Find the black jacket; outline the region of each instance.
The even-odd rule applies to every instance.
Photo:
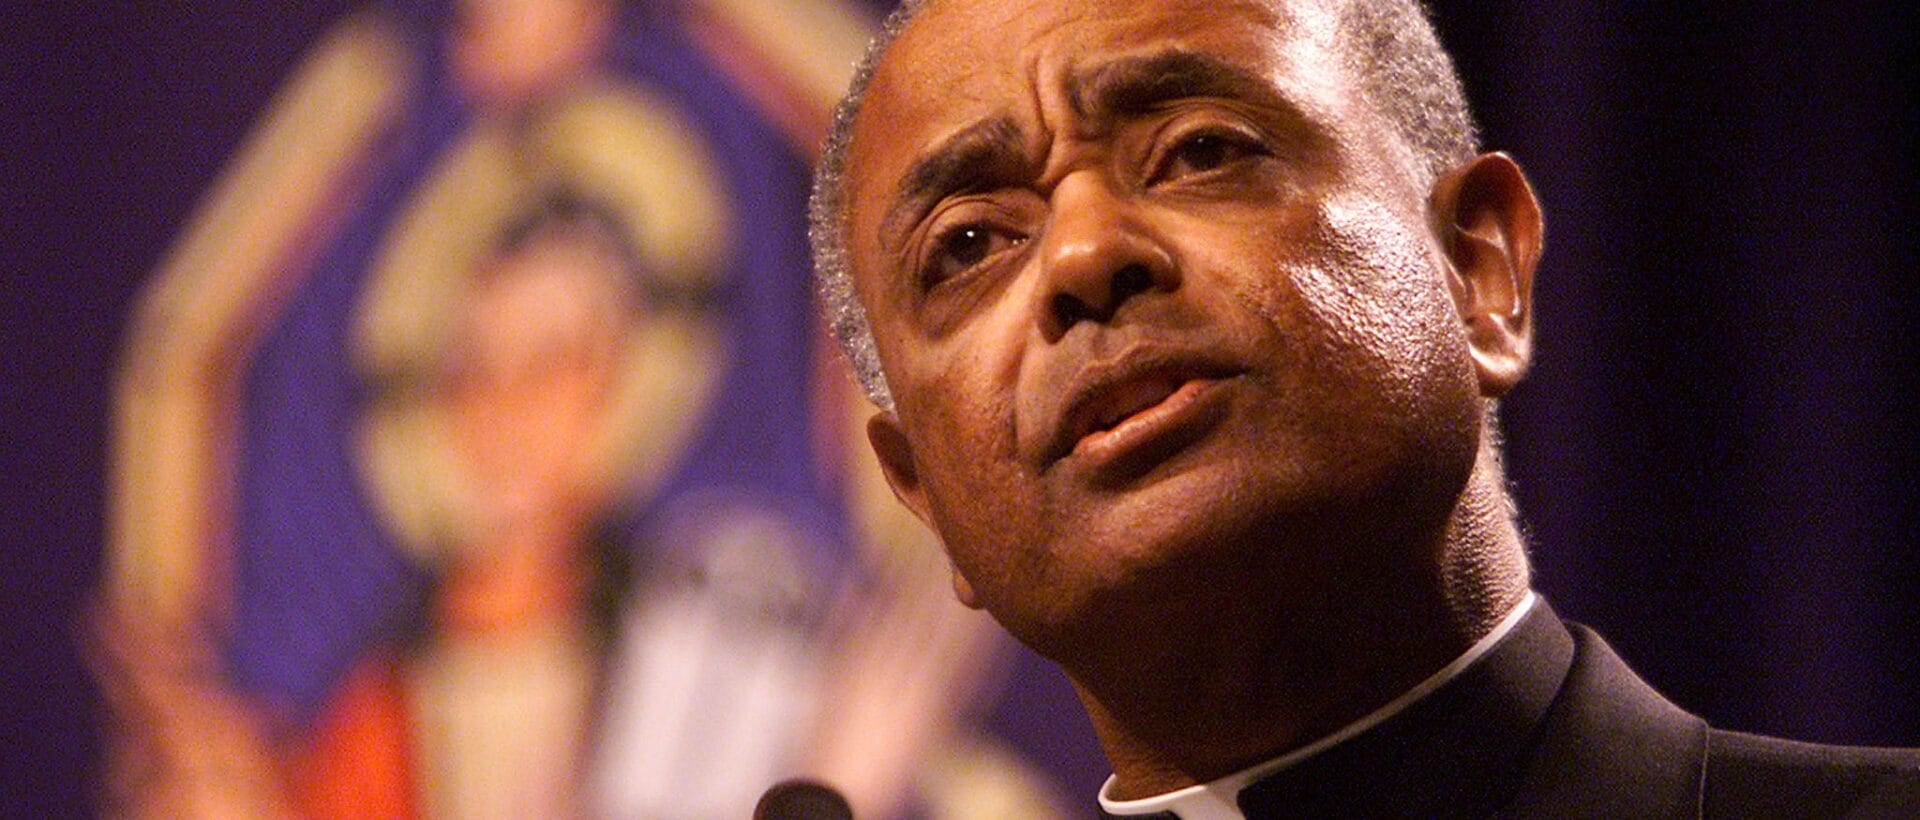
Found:
[[[1823,746],[1717,730],[1669,702],[1638,678],[1598,635],[1580,625],[1563,623],[1542,600],[1494,649],[1448,684],[1374,728],[1247,788],[1238,800],[1249,818],[1496,817],[1545,818],[1762,818],[1920,817],[1920,751]]]

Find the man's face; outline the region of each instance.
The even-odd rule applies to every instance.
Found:
[[[1150,613],[1196,604],[1196,589],[1355,600],[1432,569],[1433,556],[1383,554],[1369,545],[1407,541],[1408,531],[1440,526],[1472,467],[1480,428],[1479,388],[1441,254],[1424,223],[1425,192],[1409,180],[1411,156],[1366,107],[1331,47],[1332,22],[1321,12],[1226,0],[939,2],[916,18],[882,63],[856,126],[848,166],[849,235],[855,274],[896,402],[896,416],[876,422],[875,444],[903,496],[935,524],[971,594],[1020,638],[1053,656]]]

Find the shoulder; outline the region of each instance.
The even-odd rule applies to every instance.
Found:
[[[1558,757],[1576,761],[1576,765],[1562,765],[1562,777],[1547,779],[1564,787],[1548,790],[1558,817],[1572,794],[1585,804],[1604,799],[1625,810],[1586,813],[1581,816],[1654,816],[1736,818],[1920,817],[1920,750],[1832,746],[1712,729],[1647,686],[1593,631],[1569,622],[1578,653],[1544,732],[1550,751],[1556,741],[1573,752],[1542,756],[1546,764]]]
[[[1920,750],[1829,746],[1713,729],[1709,734],[1703,799],[1706,816],[1720,817],[1880,817],[1911,816],[1920,809]]]

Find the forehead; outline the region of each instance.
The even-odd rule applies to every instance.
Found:
[[[1305,81],[1336,72],[1327,51],[1336,30],[1333,13],[1319,4],[1257,0],[930,0],[900,35],[880,63],[866,105],[887,122],[963,119],[979,107],[1011,108],[1050,85],[1066,81],[1073,72],[1112,59],[1174,49],[1202,52],[1245,66],[1271,69],[1277,82]]]
[[[887,60],[917,63],[916,75],[932,70],[951,80],[960,74],[975,80],[1023,73],[1037,59],[1095,58],[1108,53],[1121,53],[1162,41],[1177,41],[1239,52],[1252,41],[1290,34],[1311,23],[1317,10],[1275,0],[1138,0],[1131,2],[1095,0],[929,0],[891,49]]]
[[[1269,83],[1290,106],[1331,122],[1347,96],[1343,65],[1331,56],[1336,28],[1332,14],[1318,3],[1286,3],[1273,0],[931,0],[901,33],[878,66],[854,128],[848,168],[854,212],[870,209],[923,149],[970,126],[995,118],[1014,121],[1036,152],[1044,152],[1050,129],[1066,126],[1059,112],[1074,105],[1050,106],[1048,100],[1071,98],[1080,84],[1104,64],[1174,52],[1201,53]]]

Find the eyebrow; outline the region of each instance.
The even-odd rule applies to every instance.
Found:
[[[897,235],[921,219],[940,201],[958,192],[987,190],[1015,182],[1030,164],[1024,157],[1020,128],[1012,116],[1003,114],[973,124],[938,142],[910,167],[902,177],[890,206],[881,223],[880,232],[883,240]]]
[[[1270,82],[1251,71],[1210,54],[1185,50],[1175,50],[1147,56],[1118,59],[1072,79],[1068,86],[1068,100],[1076,115],[1096,122],[1145,114],[1177,100],[1210,97],[1237,99],[1262,107],[1298,114],[1298,108],[1275,91]]]
[[[1304,121],[1301,110],[1257,74],[1212,55],[1188,50],[1173,50],[1151,55],[1114,60],[1068,81],[1068,101],[1076,116],[1096,122],[1143,115],[1176,100],[1209,97],[1236,99],[1288,115],[1290,122]],[[938,142],[908,168],[897,187],[891,204],[881,220],[879,233],[883,246],[892,246],[910,226],[920,221],[936,204],[955,193],[988,190],[1019,183],[1035,169],[1025,153],[1020,125],[1011,115],[1003,114],[976,122]]]

